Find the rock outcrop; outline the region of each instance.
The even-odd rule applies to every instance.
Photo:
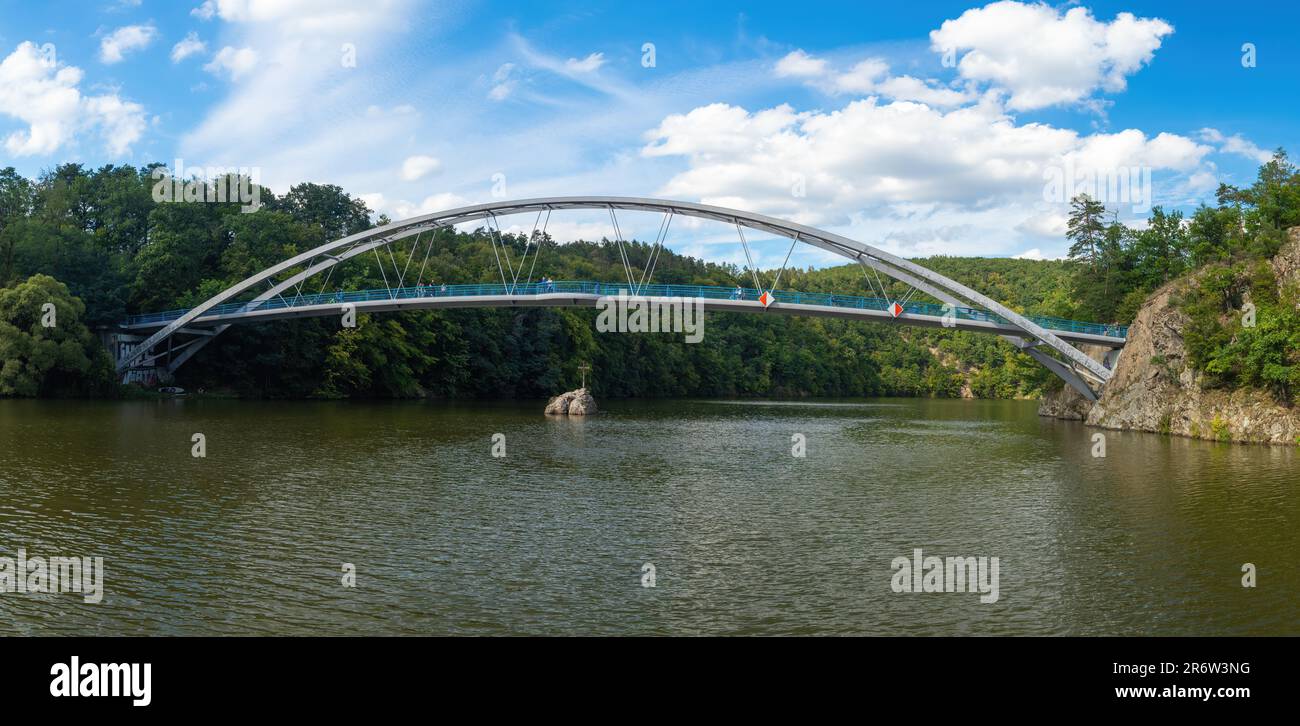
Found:
[[[1113,375],[1099,400],[1092,404],[1070,388],[1044,397],[1039,410],[1039,415],[1078,420],[1104,428],[1157,432],[1212,440],[1290,445],[1300,444],[1300,407],[1283,405],[1263,390],[1241,388],[1234,390],[1202,389],[1200,374],[1189,366],[1182,334],[1189,320],[1172,299],[1187,281],[1182,279],[1157,290],[1143,305],[1129,329],[1129,337]],[[1272,262],[1279,284],[1300,279],[1300,228],[1292,228],[1289,240]]]
[[[1040,402],[1038,413],[1041,416],[1069,420],[1085,421],[1093,403],[1069,386],[1065,385],[1058,390],[1045,393]]]
[[[597,413],[597,407],[594,398],[587,389],[582,388],[564,393],[549,400],[544,412],[548,415],[589,415]]]

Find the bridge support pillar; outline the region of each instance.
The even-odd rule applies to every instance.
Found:
[[[144,336],[123,332],[113,328],[104,327],[98,330],[101,343],[106,347],[115,364],[119,365],[145,340]],[[148,386],[171,382],[172,376],[165,366],[149,364],[133,366],[121,371],[121,383],[126,384],[133,383]]]

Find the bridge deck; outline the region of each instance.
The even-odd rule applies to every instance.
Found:
[[[368,312],[451,307],[533,306],[595,305],[599,297],[631,293],[627,284],[575,281],[556,281],[544,286],[540,282],[510,286],[500,284],[434,285],[277,297],[258,303],[239,302],[217,305],[189,323],[194,326],[340,314],[339,305],[352,303],[358,312]],[[944,305],[911,301],[903,304],[904,312],[896,318],[888,311],[893,301],[879,298],[779,290],[773,293],[775,301],[767,310],[773,312],[893,321],[905,324],[937,327],[943,325]],[[755,312],[762,309],[758,290],[745,288],[738,299],[734,287],[658,284],[646,284],[639,290],[640,297],[701,299],[706,310]],[[1124,346],[1128,326],[1098,324],[1050,317],[1028,316],[1032,321],[1071,342],[1095,344],[1115,348]],[[999,315],[981,309],[955,307],[955,328],[1012,335],[1024,333]],[[187,313],[186,309],[131,316],[120,327],[140,331],[159,328]]]

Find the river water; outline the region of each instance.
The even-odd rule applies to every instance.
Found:
[[[116,402],[0,401],[0,555],[103,557],[103,599],[91,604],[75,593],[0,592],[0,613],[10,634],[1011,634],[1300,635],[1300,455],[1292,449],[1237,446],[1134,433],[1105,432],[1103,457],[1092,428],[1036,417],[1034,403],[877,399],[833,402],[611,401],[592,419],[547,419],[540,402],[463,404],[182,400]],[[997,601],[983,603],[980,592],[894,592],[894,558],[911,558],[917,548],[927,557],[998,557]],[[1256,587],[1242,587],[1244,564],[1254,565]],[[194,457],[193,434],[204,434],[205,457]],[[346,562],[355,569],[355,587],[344,586]]]

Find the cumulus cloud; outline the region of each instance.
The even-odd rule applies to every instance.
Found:
[[[425,155],[415,155],[405,159],[402,165],[400,177],[405,181],[416,181],[440,169],[442,163],[436,158]]]
[[[971,93],[943,87],[933,82],[924,81],[910,76],[904,75],[889,78],[878,85],[877,90],[883,96],[901,101],[914,101],[941,108],[951,107],[971,101],[973,97]]]
[[[196,7],[191,10],[191,15],[206,21],[212,19],[217,13],[217,3],[213,0],[205,0],[202,4]]]
[[[914,101],[944,108],[954,106],[974,100],[974,95],[968,91],[949,88],[933,80],[923,80],[908,75],[891,76],[889,64],[882,59],[873,57],[860,60],[847,70],[838,71],[826,60],[814,57],[800,49],[791,52],[778,61],[773,70],[777,77],[800,79],[824,92],[835,95],[878,95],[895,100]]]
[[[604,64],[605,60],[603,53],[597,52],[593,52],[581,60],[574,58],[570,58],[565,62],[565,66],[568,71],[575,73],[587,73],[592,72],[598,69]]]
[[[1215,128],[1203,128],[1197,133],[1201,140],[1208,143],[1217,145],[1220,152],[1240,155],[1262,164],[1266,163],[1272,159],[1273,153],[1260,147],[1238,134],[1227,136]]]
[[[885,103],[871,96],[830,112],[797,112],[787,105],[752,112],[727,104],[714,104],[667,117],[649,133],[642,154],[648,157],[681,157],[688,166],[659,189],[662,195],[757,210],[811,224],[852,225],[869,216],[905,220],[925,245],[973,233],[970,221],[991,213],[1005,236],[1005,220],[1044,215],[1046,172],[1064,167],[1100,175],[1120,166],[1186,174],[1198,171],[1210,147],[1168,132],[1150,136],[1136,129],[1086,135],[1040,123],[1017,124],[994,99],[947,111],[918,103],[897,101]],[[1019,227],[1021,233],[1035,237],[1059,231],[1060,210],[1046,204],[1048,216]],[[801,195],[791,193],[797,179]]]
[[[216,75],[227,74],[231,80],[236,80],[250,71],[256,66],[258,58],[256,51],[247,47],[237,49],[231,46],[227,46],[222,48],[203,69]]]
[[[146,125],[143,106],[111,94],[84,97],[79,88],[83,74],[79,68],[50,62],[34,43],[24,42],[0,63],[0,114],[12,117],[27,125],[27,129],[13,132],[3,140],[6,150],[15,156],[41,155],[54,153],[73,141],[80,131],[98,131],[109,151],[114,154],[123,154],[140,138]]]
[[[869,94],[876,90],[877,84],[888,74],[889,66],[884,60],[877,58],[867,58],[857,63],[847,72],[830,76],[832,90],[845,93]]]
[[[158,35],[157,29],[151,25],[132,25],[119,28],[101,39],[99,58],[104,64],[113,64],[122,61],[127,53],[147,47]]]
[[[931,49],[939,53],[962,53],[957,68],[959,75],[972,81],[987,83],[1009,91],[1008,106],[1014,110],[1032,110],[1060,104],[1082,102],[1098,89],[1113,92],[1126,89],[1126,78],[1150,61],[1164,38],[1175,30],[1168,22],[1157,18],[1139,18],[1129,13],[1121,13],[1110,23],[1096,19],[1088,9],[1078,6],[1063,10],[1044,4],[1028,4],[1006,0],[966,11],[930,33]]]
[[[190,32],[184,39],[176,43],[173,47],[170,56],[173,63],[178,63],[193,55],[205,52],[207,48],[206,43],[199,39],[196,32]]]
[[[778,61],[774,69],[775,74],[779,77],[809,78],[820,77],[827,72],[827,64],[825,60],[811,57],[800,48],[788,54]]]

